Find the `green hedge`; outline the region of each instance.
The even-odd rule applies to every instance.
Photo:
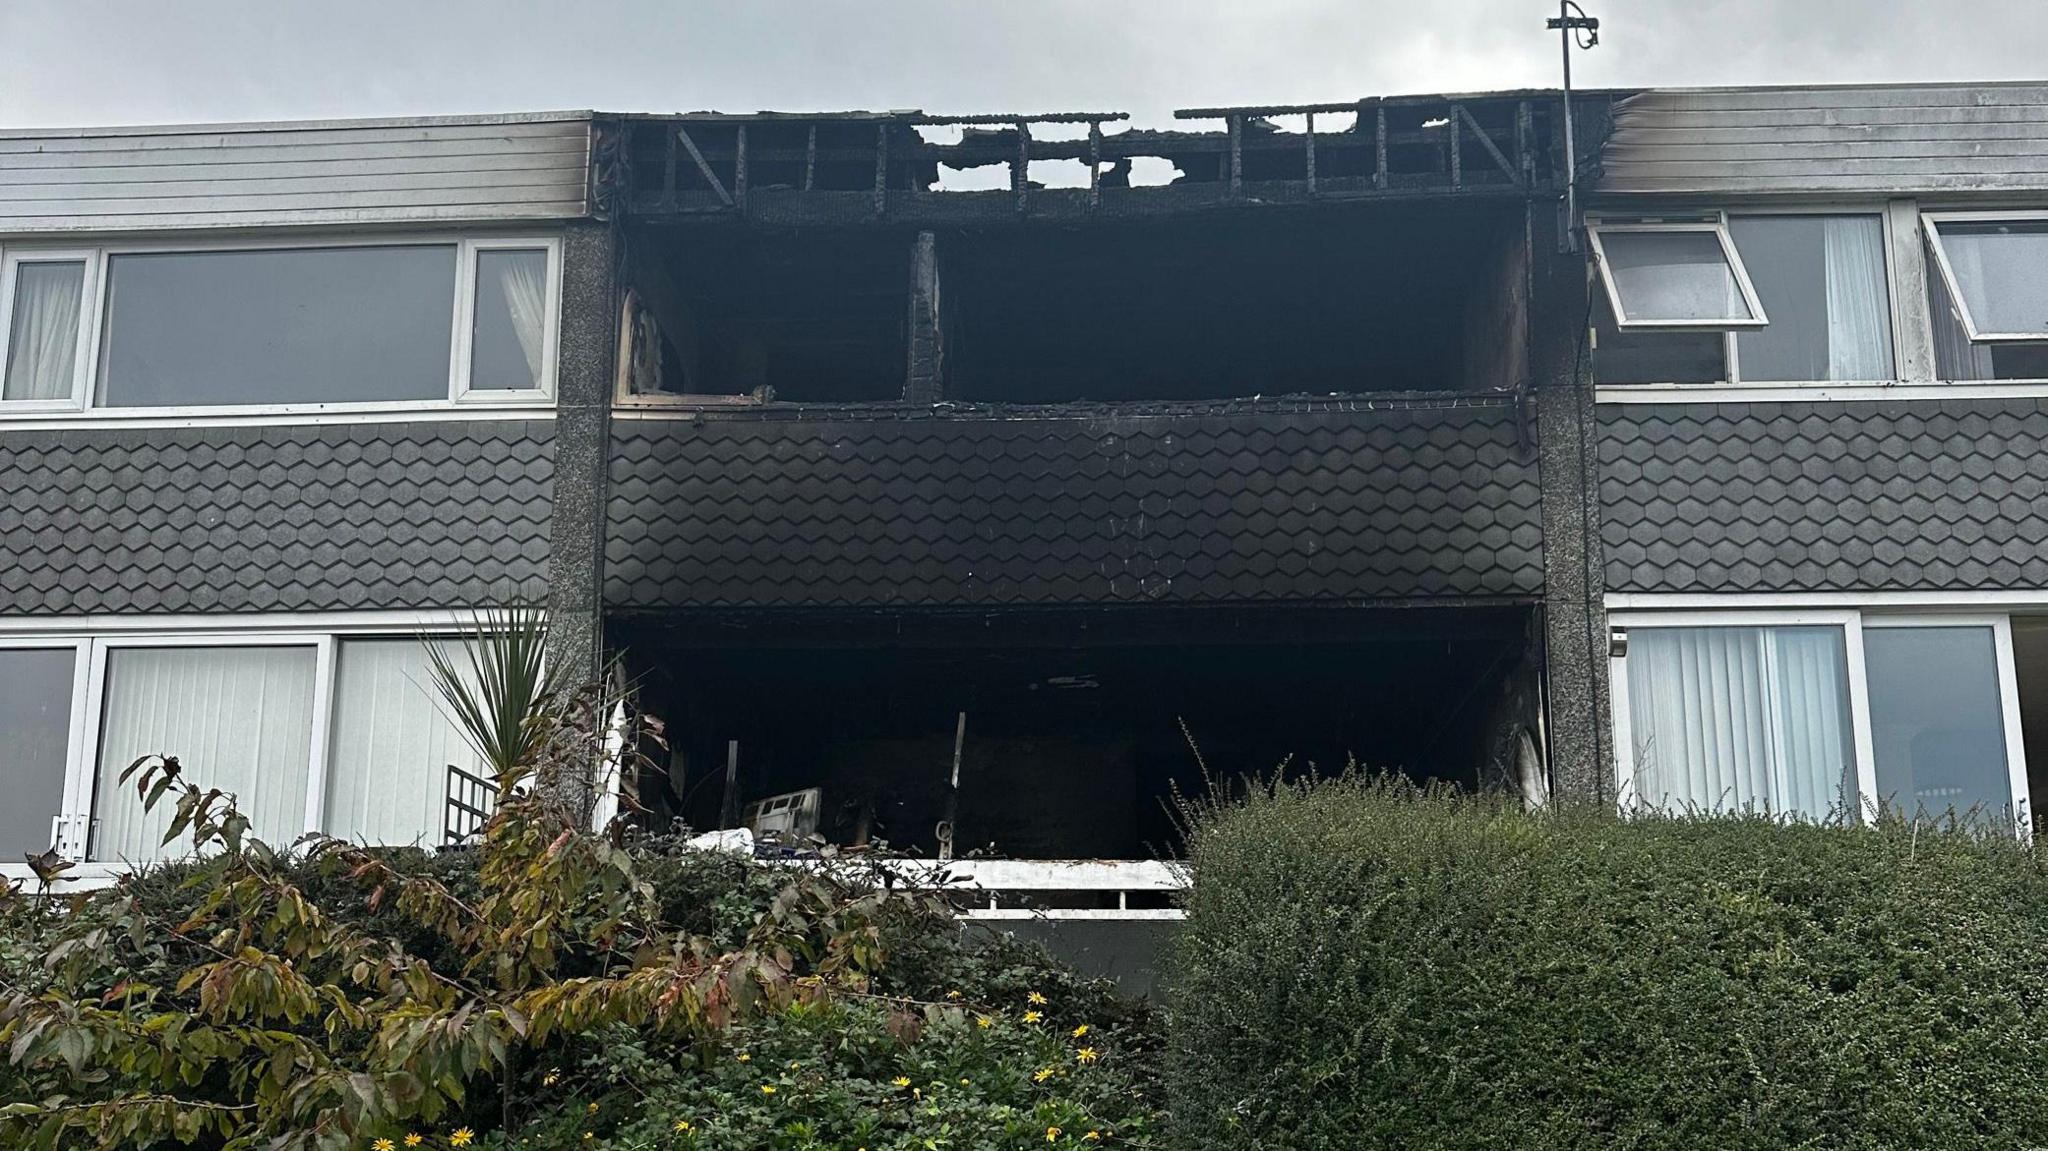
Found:
[[[1603,1149],[2000,1148],[2048,1145],[2048,875],[2030,851],[2012,843],[1907,828],[1851,829],[1780,825],[1754,818],[1620,820],[1600,813],[1523,814],[1508,804],[1350,778],[1259,790],[1244,804],[1196,814],[1189,837],[1195,877],[1186,928],[1170,955],[1168,1098],[1181,1144],[1209,1148],[1599,1148]]]

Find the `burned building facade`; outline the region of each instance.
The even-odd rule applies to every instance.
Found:
[[[625,322],[609,437],[603,573],[592,575],[610,647],[625,651],[647,701],[682,734],[663,799],[695,826],[717,821],[733,785],[749,799],[815,790],[819,836],[949,858],[1144,861],[1171,846],[1170,796],[1203,792],[1203,764],[1219,775],[1355,761],[1463,783],[1523,787],[1540,803],[1561,741],[1591,779],[1600,653],[1588,653],[1583,577],[1554,579],[1553,531],[1581,531],[1583,488],[1545,489],[1544,408],[1581,420],[1590,394],[1569,376],[1568,348],[1541,346],[1531,325],[1532,295],[1584,287],[1559,269],[1557,100],[1508,94],[1309,107],[1189,110],[1187,131],[1114,130],[1115,117],[689,116],[599,118],[598,197],[615,222]],[[1129,908],[1124,889],[1082,903]]]
[[[1523,796],[1818,813],[1888,800],[2029,816],[2028,742],[2048,725],[2048,590],[2039,561],[2045,310],[2039,264],[2048,99],[2038,85],[1581,93],[1570,159],[1558,92],[1388,98],[1318,106],[1188,109],[1172,131],[1130,128],[1119,115],[594,114],[0,133],[0,769],[16,799],[0,817],[0,856],[58,848],[101,877],[156,852],[151,828],[118,805],[112,776],[141,751],[173,749],[243,799],[261,834],[439,842],[466,747],[421,686],[427,655],[487,604],[544,603],[561,665],[587,673],[618,659],[672,744],[629,788],[650,824],[779,830],[781,851],[877,849],[954,864],[985,891],[976,915],[1100,926],[1170,918],[1171,799],[1244,772],[1359,763]]]

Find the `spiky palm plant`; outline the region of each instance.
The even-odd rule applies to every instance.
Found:
[[[496,775],[502,792],[536,766],[553,732],[551,708],[566,692],[569,680],[547,660],[548,627],[544,614],[536,607],[514,606],[479,610],[457,656],[438,643],[426,643],[432,686],[469,744]]]

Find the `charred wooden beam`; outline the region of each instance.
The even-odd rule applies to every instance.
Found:
[[[722,202],[730,208],[734,203],[732,195],[717,175],[694,140],[679,122],[675,127],[675,136],[692,159],[700,173]]]
[[[910,268],[907,369],[903,398],[908,403],[931,404],[943,399],[945,393],[944,336],[941,320],[941,289],[935,232],[923,231],[917,234],[913,243]]]

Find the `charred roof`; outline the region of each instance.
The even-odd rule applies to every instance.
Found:
[[[599,201],[609,209],[654,222],[745,220],[770,224],[850,224],[981,225],[1009,221],[1086,222],[1181,212],[1414,198],[1517,198],[1554,193],[1564,174],[1559,93],[1522,92],[1388,97],[1337,103],[1181,109],[1174,114],[1188,129],[1132,128],[1122,112],[1005,113],[937,116],[923,112],[599,114],[596,182]],[[1582,158],[1596,153],[1607,102],[1605,95],[1590,99],[1581,114],[1579,148]]]

